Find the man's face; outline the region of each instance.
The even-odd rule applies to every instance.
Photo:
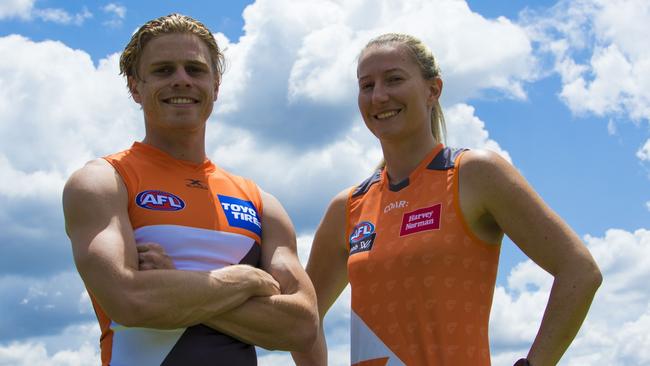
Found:
[[[211,66],[210,54],[207,45],[195,35],[187,33],[173,33],[155,37],[145,45],[138,67],[139,79],[128,77],[129,88],[134,100],[142,106],[148,131],[155,132],[203,129],[212,109],[218,93],[218,78]]]

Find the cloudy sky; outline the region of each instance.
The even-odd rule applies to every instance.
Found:
[[[173,12],[186,13],[204,22],[227,50],[228,68],[208,130],[208,154],[215,162],[236,173],[252,178],[283,202],[298,229],[300,258],[306,261],[313,233],[330,198],[337,192],[364,179],[381,156],[377,141],[366,132],[356,107],[355,57],[369,38],[388,31],[408,32],[422,38],[439,58],[445,84],[442,101],[448,123],[449,145],[494,149],[512,162],[547,201],[581,236],[600,266],[605,278],[582,330],[560,364],[565,365],[650,365],[650,260],[650,142],[650,2],[643,0],[506,1],[416,0],[303,0],[122,2],[43,0],[1,0],[0,5],[0,315],[0,365],[98,365],[98,327],[86,293],[73,265],[69,243],[64,233],[60,197],[66,177],[90,159],[123,149],[143,137],[142,117],[137,105],[130,100],[123,80],[118,74],[118,55],[133,31],[146,20]],[[490,328],[493,365],[508,365],[527,352],[539,323],[552,278],[525,258],[509,240],[504,241]],[[348,363],[349,294],[346,290],[325,319],[332,366]],[[287,353],[259,351],[261,365],[289,365]]]

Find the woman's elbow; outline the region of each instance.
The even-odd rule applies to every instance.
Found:
[[[595,262],[593,262],[592,266],[590,271],[589,280],[593,287],[594,288],[594,292],[599,288],[603,281],[603,276],[599,268]]]
[[[601,272],[598,266],[594,260],[590,258],[589,260],[585,261],[580,265],[573,266],[573,271],[572,277],[574,277],[574,281],[577,279],[581,287],[587,292],[596,294],[595,293],[602,283],[603,277]]]

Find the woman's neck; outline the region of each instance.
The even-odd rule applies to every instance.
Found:
[[[401,182],[407,178],[417,167],[426,156],[438,143],[431,135],[419,137],[415,137],[407,141],[393,142],[382,142],[382,149],[386,165],[386,169],[389,180],[391,184],[396,184]]]

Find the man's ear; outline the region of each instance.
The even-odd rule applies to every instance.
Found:
[[[137,88],[138,80],[133,76],[128,76],[127,79],[127,85],[130,93],[133,99],[136,103],[141,104],[141,96]]]

